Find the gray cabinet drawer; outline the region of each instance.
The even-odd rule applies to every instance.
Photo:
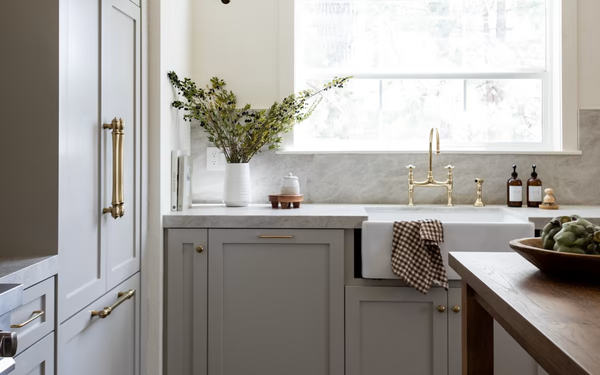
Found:
[[[12,375],[54,375],[54,335],[53,332],[32,346],[15,357],[16,366],[14,371],[9,374]]]
[[[11,313],[11,331],[17,333],[18,339],[18,349],[17,354],[21,353],[54,330],[55,312],[55,278],[53,277],[42,282],[25,289],[23,293],[23,305]],[[20,329],[17,325],[23,325]]]

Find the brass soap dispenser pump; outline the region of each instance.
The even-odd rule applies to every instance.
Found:
[[[522,181],[518,178],[518,174],[516,171],[517,166],[513,164],[513,171],[511,175],[513,177],[507,181],[507,205],[510,207],[522,207],[523,202],[522,193]]]

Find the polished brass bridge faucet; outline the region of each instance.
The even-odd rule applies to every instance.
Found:
[[[447,190],[447,206],[453,206],[452,202],[453,180],[452,169],[455,167],[451,165],[445,166],[448,170],[448,179],[444,182],[439,182],[434,179],[432,169],[433,138],[434,128],[432,128],[430,132],[429,141],[429,168],[427,180],[420,182],[415,182],[413,172],[415,165],[410,165],[406,167],[409,171],[408,178],[408,188],[409,206],[414,206],[413,199],[415,187],[445,187]],[[439,133],[437,128],[435,128],[436,140],[436,154],[440,154],[440,146]]]

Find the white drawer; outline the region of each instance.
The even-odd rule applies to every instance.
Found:
[[[11,323],[11,331],[17,333],[18,341],[17,355],[31,346],[54,330],[55,318],[55,277],[49,279],[25,289],[23,293],[23,305],[11,313],[10,321]],[[20,328],[16,327],[19,325],[23,326]]]
[[[54,375],[54,333],[51,333],[40,341],[35,344],[15,357],[16,364],[15,369],[9,375]]]
[[[59,325],[57,333],[57,373],[61,375],[140,375],[140,350],[140,296],[139,289],[141,276],[137,273],[63,323]],[[107,307],[115,304],[119,299],[119,293],[125,293],[129,291],[135,291],[132,296],[113,309],[109,315],[102,318],[93,315],[93,311],[100,311]]]

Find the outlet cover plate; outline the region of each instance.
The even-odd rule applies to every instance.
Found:
[[[207,147],[207,170],[212,171],[225,170],[226,161],[224,155],[218,148],[214,147]]]

